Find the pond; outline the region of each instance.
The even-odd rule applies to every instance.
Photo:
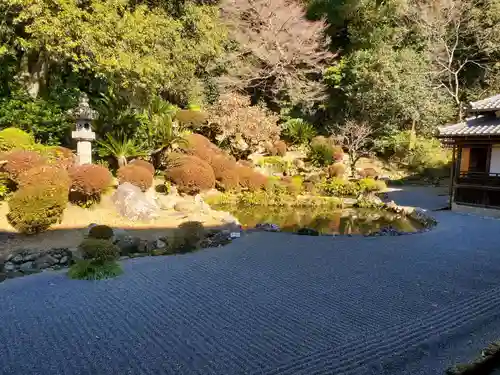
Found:
[[[406,232],[416,232],[422,229],[422,225],[398,214],[380,210],[351,208],[345,209],[330,209],[311,207],[281,207],[249,206],[217,205],[212,208],[229,212],[236,217],[244,227],[252,228],[261,223],[268,223],[277,224],[283,232],[294,232],[303,227],[314,229],[323,234],[340,234],[344,235],[353,234],[368,234],[389,226],[399,231]]]

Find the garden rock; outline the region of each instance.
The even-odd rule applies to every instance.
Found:
[[[55,258],[55,257],[48,254],[46,254],[35,260],[35,267],[40,269],[44,269],[52,266],[59,263],[59,260]]]
[[[147,197],[138,187],[128,183],[121,184],[113,195],[112,200],[117,210],[122,216],[126,217],[130,220],[135,221],[139,220],[144,221],[151,220],[159,216],[158,212],[159,208],[155,201]]]
[[[317,236],[321,235],[320,234],[317,230],[309,228],[301,228],[295,232],[299,235]]]
[[[217,231],[209,232],[205,238],[200,242],[200,248],[220,247],[228,244],[232,242],[232,233],[226,229],[221,231]]]
[[[141,241],[139,238],[130,236],[122,236],[115,244],[120,250],[120,254],[125,256],[130,254],[139,252],[139,248]]]
[[[4,271],[9,272],[13,271],[17,268],[16,267],[12,262],[6,262],[4,265]]]
[[[11,262],[15,264],[20,264],[22,263],[24,258],[23,257],[21,254],[18,254],[16,255],[10,259]]]
[[[280,229],[278,225],[269,223],[258,223],[255,228],[259,230],[270,232],[280,232]]]
[[[34,270],[35,268],[34,263],[33,261],[29,261],[24,263],[20,265],[20,271],[25,272],[29,272]]]

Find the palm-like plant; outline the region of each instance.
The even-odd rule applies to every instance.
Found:
[[[106,134],[106,140],[98,140],[97,142],[100,147],[98,152],[101,157],[106,157],[110,156],[114,157],[117,161],[119,167],[125,166],[129,158],[141,156],[145,156],[148,154],[143,145],[136,142],[135,140],[129,139],[124,135],[122,135],[118,138],[115,138],[109,134]]]
[[[178,109],[176,107],[158,97],[154,97],[144,114],[146,118],[148,144],[152,150],[152,154],[156,154],[168,150],[175,148],[176,146],[186,142],[185,136],[187,131],[177,122],[173,120]]]
[[[300,118],[292,118],[287,121],[284,125],[283,133],[292,143],[297,144],[306,144],[316,135],[316,131],[312,124],[309,123]]]

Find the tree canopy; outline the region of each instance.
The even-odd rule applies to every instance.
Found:
[[[96,108],[103,105],[103,95],[107,98],[102,113],[102,129],[121,130],[130,138],[151,136],[151,125],[147,120],[159,117],[150,113],[152,101],[161,101],[162,106],[192,107],[210,109],[229,94],[241,95],[252,104],[263,103],[278,116],[281,123],[295,123],[289,119],[301,118],[318,132],[333,126],[338,129],[351,121],[369,124],[376,137],[412,129],[423,134],[429,134],[439,125],[461,119],[463,103],[500,92],[500,0],[168,0],[4,0],[0,4],[0,127],[17,126],[33,133],[38,140],[51,143],[64,142],[71,123],[65,114],[75,103],[80,92],[87,92]]]

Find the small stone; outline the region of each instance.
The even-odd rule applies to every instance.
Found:
[[[319,232],[317,230],[309,228],[301,228],[295,232],[299,235],[317,236],[319,236]]]
[[[22,263],[24,259],[22,255],[18,254],[14,256],[11,260],[11,262],[15,263],[16,264],[20,264]]]
[[[23,259],[25,262],[30,261],[32,261],[38,258],[39,257],[39,253],[37,252],[35,253],[31,253],[24,256]]]
[[[15,270],[16,268],[15,264],[11,262],[6,262],[4,265],[4,271],[9,272],[11,272]]]
[[[25,272],[29,272],[33,270],[35,268],[33,260],[28,262],[24,262],[26,263],[21,264],[20,269],[20,271]]]
[[[6,259],[6,261],[11,261],[14,256],[14,254],[9,254]]]
[[[58,263],[58,259],[48,254],[47,254],[35,260],[35,267],[40,269],[47,268],[53,265]]]
[[[62,258],[63,255],[61,253],[57,252],[54,251],[51,255],[55,258],[58,259]]]
[[[59,264],[67,264],[69,260],[68,256],[64,256],[59,260]]]
[[[120,250],[120,254],[126,256],[130,254],[131,253],[135,253],[139,252],[140,240],[139,238],[130,236],[125,236],[121,238],[115,243],[117,245]]]
[[[161,239],[157,239],[155,245],[156,249],[162,249],[166,248],[167,244],[162,240]]]

